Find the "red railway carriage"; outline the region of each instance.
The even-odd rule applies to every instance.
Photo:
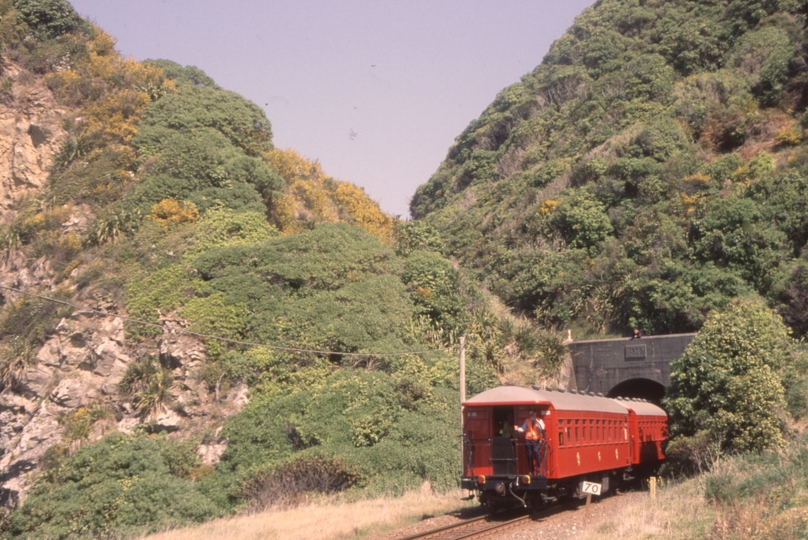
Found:
[[[567,494],[580,494],[580,484],[584,479],[601,483],[603,491],[609,491],[610,480],[621,480],[624,472],[637,470],[650,475],[664,459],[661,446],[667,435],[667,416],[658,406],[644,402],[612,399],[570,392],[541,390],[507,386],[486,391],[463,403],[463,464],[462,487],[477,492],[482,503],[490,505],[511,504],[516,501],[537,506],[548,499]],[[545,431],[540,453],[541,462],[538,476],[529,471],[524,438],[513,433],[513,427],[521,425],[529,416],[531,409],[544,421]]]
[[[668,438],[667,415],[657,406],[646,402],[630,400],[617,400],[621,405],[625,406],[629,414],[629,428],[632,435],[631,446],[631,463],[633,467],[640,468],[655,467],[665,459],[661,444]]]

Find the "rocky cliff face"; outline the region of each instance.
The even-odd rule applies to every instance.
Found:
[[[102,419],[93,425],[91,433],[81,440],[69,440],[73,449],[84,442],[95,440],[114,430],[128,432],[139,428],[170,433],[179,438],[206,433],[214,435],[198,451],[206,463],[215,464],[227,444],[215,436],[225,419],[240,410],[247,400],[246,387],[240,386],[219,395],[210,390],[199,374],[206,357],[204,346],[195,338],[176,332],[181,330],[166,322],[167,332],[153,343],[127,343],[122,319],[101,315],[101,311],[115,312],[116,306],[101,299],[94,309],[72,309],[69,316],[62,318],[40,347],[33,352],[17,383],[0,391],[0,505],[13,506],[22,501],[49,448],[65,442],[65,420],[92,407],[101,407],[104,412]],[[138,413],[119,392],[119,384],[130,362],[147,355],[159,356],[163,364],[172,367],[173,383],[170,389],[170,404],[144,416]],[[53,280],[47,262],[41,260],[29,267],[24,258],[6,254],[0,268],[0,282],[19,284],[46,286]],[[5,292],[6,301],[14,302],[22,295]]]
[[[7,64],[3,70],[3,85],[0,89],[0,214],[7,219],[15,203],[22,197],[35,192],[45,185],[48,175],[48,170],[65,134],[61,124],[69,111],[59,106],[43,80],[13,64]]]
[[[226,392],[211,391],[199,375],[206,358],[204,345],[197,339],[182,333],[182,321],[164,320],[166,330],[161,338],[135,343],[127,342],[122,319],[113,316],[122,309],[102,291],[84,291],[57,325],[40,340],[40,344],[24,361],[13,383],[0,383],[0,506],[13,506],[22,502],[50,447],[67,444],[67,453],[87,441],[95,440],[114,430],[128,432],[135,429],[166,431],[179,438],[208,434],[199,451],[206,463],[216,463],[227,443],[215,437],[225,419],[238,411],[246,401],[246,387],[235,387]],[[71,112],[60,108],[41,79],[14,66],[6,66],[4,73],[14,84],[0,96],[0,222],[12,220],[19,200],[36,194],[46,185],[49,167],[65,133],[60,124]],[[148,355],[156,357],[172,369],[173,383],[170,389],[170,406],[163,406],[144,417],[119,392],[119,384],[127,368],[133,361]],[[58,274],[46,258],[31,260],[17,250],[0,251],[0,284],[25,292],[52,296]],[[77,414],[92,408],[102,413],[89,432],[78,439],[66,436],[66,421]],[[76,206],[62,228],[80,233],[91,217],[86,209]],[[20,301],[24,294],[0,289],[0,305]]]

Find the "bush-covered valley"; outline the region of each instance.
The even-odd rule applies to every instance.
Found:
[[[44,165],[38,176],[13,163],[3,175],[24,180],[0,186],[0,538],[125,537],[306,499],[313,494],[392,494],[428,483],[438,489],[454,487],[460,460],[457,343],[465,335],[469,395],[503,382],[558,384],[566,351],[561,339],[625,335],[635,326],[655,335],[703,330],[675,369],[666,405],[672,417],[671,475],[703,473],[730,452],[753,474],[748,481],[717,467],[702,494],[718,505],[766,499],[775,521],[804,505],[800,422],[808,413],[808,381],[802,340],[808,332],[808,145],[807,5],[797,0],[672,1],[601,0],[582,14],[535,70],[502,93],[458,138],[441,167],[411,200],[412,222],[388,217],[359,187],[327,176],[318,163],[273,145],[271,123],[258,106],[219,86],[200,69],[164,60],[137,62],[118,56],[112,37],[78,16],[66,0],[0,0],[0,114],[26,118],[9,137]],[[785,464],[797,495],[777,498],[780,478],[760,479]],[[788,516],[782,531],[804,530]]]

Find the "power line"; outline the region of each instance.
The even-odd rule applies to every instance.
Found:
[[[0,288],[20,294],[71,307],[78,310],[92,313],[101,316],[120,319],[124,321],[160,329],[161,331],[209,339],[214,339],[222,342],[266,348],[288,352],[293,352],[328,355],[337,355],[363,357],[372,356],[398,356],[423,354],[447,351],[451,349],[443,348],[415,351],[371,352],[361,353],[287,347],[222,337],[183,329],[172,330],[161,324],[145,321],[80,305],[3,285]]]

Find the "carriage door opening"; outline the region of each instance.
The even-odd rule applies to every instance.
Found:
[[[494,475],[511,475],[516,474],[516,457],[514,435],[514,422],[515,420],[513,407],[493,407],[492,422],[492,449],[491,458]]]

